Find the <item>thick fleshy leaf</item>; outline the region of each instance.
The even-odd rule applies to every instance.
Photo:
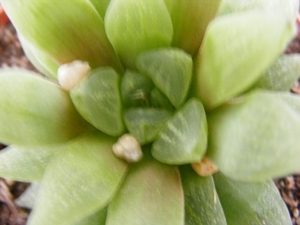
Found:
[[[290,225],[292,224],[289,213],[273,181],[269,180],[262,183],[252,183],[236,181],[227,178],[221,173],[214,174],[214,179],[216,187],[228,224],[233,225],[251,225],[256,224],[285,225]]]
[[[108,37],[120,59],[128,68],[135,68],[135,59],[142,52],[161,47],[166,47],[171,45],[173,31],[171,18],[163,0],[140,1],[134,0],[112,0],[108,8],[105,17],[105,27]]]
[[[219,105],[249,88],[268,68],[284,50],[287,44],[295,34],[295,29],[294,22],[289,22],[285,16],[279,13],[246,12],[244,13],[237,13],[221,17],[219,17],[210,23],[208,27],[201,51],[199,52],[195,67],[196,73],[193,93],[202,100],[206,108],[213,108]]]
[[[57,85],[41,78],[36,74],[29,71],[17,69],[1,69],[0,74],[0,139],[2,143],[24,146],[31,146],[52,144],[64,142],[69,140],[80,134],[87,125],[87,124],[77,112],[73,105],[68,93]]]
[[[238,0],[240,1],[232,0],[222,0],[221,4],[219,8],[218,16],[234,13],[238,12],[254,10],[260,10],[269,12],[273,12],[275,11],[283,13],[292,21],[295,21],[298,14],[299,6],[299,1],[297,0],[288,0],[290,1],[282,0],[250,0],[252,1],[246,0]]]
[[[253,88],[259,88],[277,91],[289,91],[293,86],[297,80],[300,76],[300,54],[290,54],[286,55],[283,55],[277,59],[277,60],[268,70],[255,84]]]
[[[190,165],[180,167],[180,171],[182,184],[184,192],[185,206],[185,225],[227,225],[224,213],[217,194],[212,176],[206,177],[201,177],[193,171]]]
[[[41,184],[39,183],[31,183],[29,187],[15,200],[15,203],[20,207],[26,208],[28,209],[32,209],[37,198],[38,193],[41,187]]]
[[[97,11],[100,15],[103,20],[104,20],[105,15],[107,8],[111,1],[112,0],[89,0],[93,5],[96,9]]]
[[[172,116],[172,112],[163,109],[145,108],[130,108],[124,112],[124,119],[126,126],[129,131],[138,141],[141,144],[149,143],[153,141],[159,132],[163,127],[167,121]]]
[[[127,164],[115,156],[112,151],[112,146],[116,140],[97,132],[95,133],[87,133],[69,142],[59,150],[61,151],[51,162],[48,166],[42,181],[42,187],[39,193],[38,198],[28,222],[29,225],[37,225],[70,224],[86,217],[94,213],[107,205],[116,192],[127,170]]]
[[[76,86],[71,90],[70,94],[73,102],[75,106],[78,111],[84,118],[98,129],[105,133],[110,135],[115,136],[121,135],[124,131],[124,125],[122,119],[122,106],[120,92],[119,88],[120,78],[118,74],[111,68],[105,67],[101,67],[92,71],[91,71],[87,78],[82,81]]]
[[[149,106],[149,97],[150,93],[154,86],[154,85],[151,80],[147,77],[141,75],[137,72],[135,71],[127,70],[122,78],[121,83],[121,93],[124,106],[124,107],[143,106]]]
[[[60,64],[68,63],[75,60],[80,60],[89,62],[90,66],[94,68],[101,66],[109,66],[114,67],[118,71],[122,70],[121,65],[116,56],[113,49],[106,36],[104,26],[104,22],[90,1],[86,0],[85,1],[79,0],[68,1],[54,0],[50,1],[46,0],[1,0],[1,3],[18,32],[30,43],[50,55],[56,61]]]
[[[266,91],[254,91],[247,95],[238,99],[208,115],[209,138],[208,155],[221,172],[227,176],[236,179],[248,181],[263,181],[269,178],[280,177],[300,170],[299,158],[300,158],[299,144],[300,122],[300,97],[289,93],[277,93]]]
[[[202,105],[199,101],[195,99],[191,99],[179,110],[175,114],[171,119],[169,119],[164,127],[158,135],[152,146],[152,154],[154,158],[164,163],[173,164],[183,164],[195,162],[199,162],[206,150],[207,142],[207,128],[206,117],[204,109]]]
[[[89,216],[81,220],[74,223],[71,224],[73,225],[105,225],[106,218],[107,214],[107,207],[104,208]]]
[[[167,97],[160,91],[156,88],[153,88],[150,94],[150,98],[151,106],[154,107],[163,108],[172,111],[174,111],[174,107],[173,106]]]
[[[143,160],[136,164],[131,164],[129,172],[119,191],[109,206],[106,225],[124,225],[122,224],[139,225],[143,224],[152,225],[156,225],[160,224],[167,225],[184,225],[184,206],[183,191],[181,185],[179,172],[177,167],[163,164],[153,159],[149,153],[149,149],[145,149],[145,156]]]
[[[19,34],[19,39],[21,43],[23,49],[26,55],[34,66],[43,74],[55,80],[57,80],[57,71],[59,67],[59,64],[54,61],[51,57],[27,41],[20,35]]]
[[[39,182],[41,181],[46,168],[51,159],[56,153],[60,145],[52,145],[48,146],[30,148],[13,146],[8,147],[0,152],[0,177],[2,177],[14,180],[26,182]]]
[[[142,74],[150,77],[158,89],[167,96],[171,103],[177,108],[181,106],[184,102],[187,96],[190,86],[192,78],[193,70],[193,62],[191,56],[187,54],[183,51],[179,49],[171,48],[161,49],[147,52],[143,53],[137,58],[136,65],[137,68],[140,72]]]
[[[209,22],[213,19],[217,12],[221,0],[190,0],[186,1],[178,0],[164,0],[167,7],[171,16],[173,27],[174,32],[173,37],[172,46],[177,47],[182,49],[188,53],[193,56],[198,52],[200,46],[207,26]]]

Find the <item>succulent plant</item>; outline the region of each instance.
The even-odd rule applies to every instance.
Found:
[[[20,69],[0,69],[0,141],[10,146],[0,152],[0,177],[39,184],[39,190],[31,189],[36,198],[27,224],[34,225],[72,224],[141,225],[174,225],[291,224],[290,216],[272,179],[299,171],[300,97],[288,92],[299,76],[300,55],[283,55],[284,50],[296,33],[295,23],[299,5],[298,0],[209,0],[148,0],[75,0],[71,1],[51,0],[1,0],[1,3],[17,30],[25,52],[32,62],[48,78],[41,78],[33,72]]]

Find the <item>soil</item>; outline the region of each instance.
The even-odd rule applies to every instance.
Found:
[[[10,180],[0,178],[0,225],[25,225],[28,216],[30,212],[30,210],[16,205],[14,200],[23,192],[24,192],[29,185],[28,183],[17,182]],[[20,44],[14,28],[10,23],[2,25],[0,24],[0,68],[13,67],[20,67],[35,71],[34,67],[25,56]],[[300,225],[300,173],[285,177],[285,178],[274,180],[288,208],[294,225]],[[292,53],[300,53],[300,31],[298,35],[288,47],[286,51],[287,54]],[[291,90],[294,92],[300,94],[300,82]],[[5,147],[0,142],[0,150]],[[299,78],[300,76],[300,70],[299,72]]]

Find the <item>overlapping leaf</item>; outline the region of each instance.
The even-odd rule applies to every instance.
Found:
[[[72,100],[76,108],[81,115],[88,121],[98,129],[105,133],[110,135],[115,136],[121,135],[124,131],[124,127],[122,119],[122,106],[120,93],[119,88],[120,78],[118,74],[111,68],[103,67],[94,70],[89,74],[87,78],[83,80],[80,84],[73,88],[70,93]]]
[[[300,97],[289,93],[276,93],[265,91],[256,91],[240,98],[208,115],[208,121],[210,137],[208,151],[208,155],[221,171],[227,176],[236,179],[248,181],[263,181],[269,178],[280,177],[300,170],[299,158],[300,158],[299,144],[300,122]]]
[[[227,225],[224,213],[221,205],[219,199],[218,195],[215,188],[214,182],[212,177],[200,177],[189,165],[180,167],[180,171],[183,189],[184,189],[185,207],[185,225]]]
[[[172,116],[172,112],[163,109],[145,108],[132,108],[125,111],[124,116],[124,120],[127,128],[132,135],[137,139],[140,144],[150,143],[154,140],[159,132],[164,126],[168,119]]]
[[[121,71],[122,67],[114,52],[112,47],[107,38],[104,27],[104,24],[100,14],[96,10],[93,4],[87,0],[84,1],[80,0],[67,1],[55,0],[50,1],[46,0],[28,0],[24,1],[14,0],[1,0],[1,3],[17,30],[27,41],[51,56],[53,60],[61,64],[68,63],[75,60],[80,60],[89,62],[90,66],[94,68],[101,66],[110,66],[115,68],[116,70]]]
[[[26,55],[30,61],[40,72],[49,77],[55,80],[57,80],[57,71],[59,67],[59,64],[54,61],[50,56],[41,50],[31,44],[19,35],[19,39],[22,45],[22,47]]]
[[[127,164],[123,161],[117,158],[112,152],[112,146],[116,140],[97,132],[85,134],[78,138],[68,143],[60,149],[61,153],[54,158],[48,166],[42,181],[42,187],[39,192],[39,195],[34,208],[28,222],[29,225],[37,225],[70,224],[86,217],[98,211],[106,206],[118,189],[127,169]]]
[[[270,67],[266,73],[259,78],[259,79],[255,84],[253,88],[259,88],[271,90],[276,91],[289,91],[293,86],[297,80],[300,76],[300,55],[298,54],[289,54],[287,55],[283,55],[277,59],[275,63]]]
[[[221,173],[214,174],[214,179],[217,191],[226,216],[227,223],[231,225],[251,225],[255,224],[290,225],[292,224],[289,213],[275,185],[272,180],[268,180],[261,183],[252,183],[236,181],[230,179],[226,177]]]
[[[288,0],[290,1],[282,0],[250,0],[252,1],[246,0],[238,0],[240,1],[232,0],[222,0],[221,4],[219,8],[218,16],[235,13],[237,12],[258,10],[262,11],[271,12],[276,12],[284,13],[291,21],[295,21],[298,14],[299,5],[299,1],[297,0]]]
[[[0,72],[0,103],[1,107],[0,112],[0,141],[7,144],[13,144],[23,146],[29,146],[46,145],[65,142],[79,135],[85,128],[87,124],[77,112],[73,105],[68,93],[57,85],[39,77],[35,73],[18,69],[2,69]]]
[[[143,53],[138,57],[136,62],[136,66],[140,73],[151,78],[153,82],[160,91],[168,97],[173,106],[177,108],[183,104],[187,96],[191,82],[192,78],[193,68],[193,62],[191,57],[183,51],[179,49],[171,48],[161,49],[147,52]]]
[[[290,22],[282,13],[273,13],[253,12],[238,13],[216,18],[208,27],[201,51],[199,52],[195,67],[196,71],[193,93],[202,100],[205,106],[210,109],[219,105],[242,92],[253,84],[268,68],[284,50],[287,44],[295,34],[294,22]]]
[[[77,221],[74,223],[71,224],[73,225],[105,225],[106,223],[105,224],[107,213],[107,207],[104,207],[104,208],[81,220]]]
[[[166,47],[171,46],[173,31],[171,18],[165,5],[163,0],[140,1],[132,0],[115,0],[110,3],[105,16],[105,28],[109,39],[122,62],[129,68],[135,68],[135,58],[141,53],[153,49],[161,47]]]
[[[0,152],[0,177],[26,182],[40,182],[44,174],[46,168],[51,159],[59,149],[59,145],[52,145],[48,146],[31,148],[12,146],[8,147]]]
[[[164,0],[167,7],[171,16],[174,31],[173,36],[172,46],[180,48],[184,50],[188,53],[193,56],[197,53],[201,44],[206,28],[208,24],[214,17],[218,9],[218,7],[221,1],[219,0],[213,0],[209,1],[205,0],[190,0],[186,1],[178,0]]]
[[[199,101],[195,99],[191,99],[179,110],[169,119],[161,131],[158,135],[152,146],[152,153],[154,158],[162,162],[170,164],[183,164],[195,162],[199,162],[206,150],[207,140],[207,130],[206,117],[204,109],[202,105]]]
[[[135,71],[127,70],[122,78],[121,83],[121,94],[124,107],[145,106],[149,106],[149,97],[150,93],[154,86],[151,80],[147,77],[142,75]]]
[[[143,224],[152,225],[156,225],[160,224],[167,225],[184,225],[184,206],[183,191],[181,185],[179,172],[177,167],[163,164],[153,159],[149,153],[149,149],[145,149],[146,154],[143,160],[136,164],[132,164],[128,174],[118,193],[110,204],[108,210],[106,225],[124,225],[122,224],[139,225]]]

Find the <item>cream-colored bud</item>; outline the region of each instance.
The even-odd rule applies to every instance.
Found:
[[[142,153],[141,147],[138,141],[132,135],[128,134],[124,134],[123,136],[118,139],[117,143],[114,144],[112,148],[113,151],[116,156],[120,158],[124,159],[128,162],[137,162],[141,160],[143,156],[143,151]]]
[[[62,87],[67,90],[70,90],[78,84],[79,84],[82,79],[87,76],[91,69],[88,63],[83,61],[77,60],[73,61],[73,62],[61,65],[58,70],[58,81],[61,86]]]
[[[197,174],[204,177],[209,176],[217,172],[218,170],[218,168],[206,157],[205,157],[200,161],[202,162],[196,163],[191,163],[192,167]]]

